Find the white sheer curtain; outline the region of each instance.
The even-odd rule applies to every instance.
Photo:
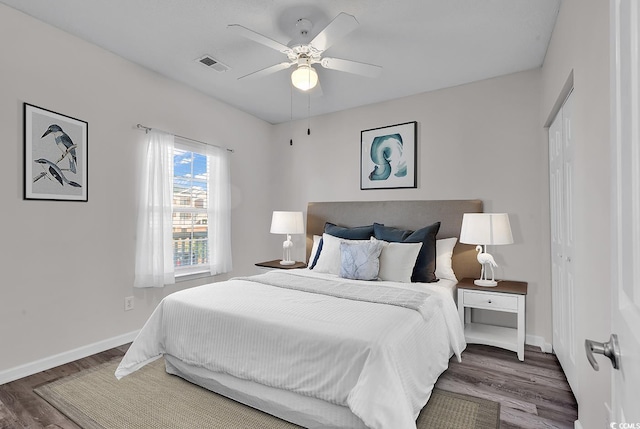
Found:
[[[166,284],[175,284],[172,239],[172,209],[174,136],[155,130],[150,130],[147,134],[147,153],[142,171],[140,199],[138,217],[135,262],[135,287],[162,287]]]
[[[232,271],[231,236],[231,224],[230,167],[229,152],[224,148],[220,148],[208,145],[207,150],[207,156],[209,165],[208,188],[209,195],[208,214],[208,242],[210,271],[211,275]]]

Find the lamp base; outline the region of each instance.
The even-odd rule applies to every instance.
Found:
[[[493,280],[488,280],[476,279],[478,280],[474,280],[474,284],[478,286],[489,287],[493,287],[497,286],[497,282]]]
[[[294,265],[296,262],[295,261],[285,260],[281,260],[280,263],[280,265]]]

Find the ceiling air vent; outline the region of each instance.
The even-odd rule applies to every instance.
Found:
[[[212,57],[208,55],[206,55],[196,60],[198,62],[202,64],[219,72],[223,72],[228,70],[229,68],[228,66],[220,62]]]

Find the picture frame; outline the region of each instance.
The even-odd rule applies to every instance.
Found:
[[[24,200],[76,201],[83,202],[88,202],[88,123],[84,121],[24,102]]]
[[[413,188],[417,188],[417,121],[403,123],[365,130],[361,131],[361,175],[360,190]]]

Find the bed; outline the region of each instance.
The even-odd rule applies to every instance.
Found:
[[[432,283],[350,279],[327,271],[302,270],[277,270],[250,277],[242,277],[185,290],[168,296],[159,304],[124,357],[116,371],[116,377],[121,378],[164,355],[167,371],[208,389],[302,426],[310,428],[415,428],[415,419],[429,398],[437,377],[446,369],[451,356],[460,354],[466,345],[454,301],[455,281],[443,279]],[[463,212],[482,212],[482,203],[478,200],[410,201],[309,203],[307,210],[307,258],[312,260],[320,236],[327,240],[318,260],[318,269],[328,256],[332,238],[324,234],[327,222],[348,229],[372,223],[415,230],[439,221],[438,240],[458,236]],[[458,278],[477,275],[477,265],[472,247],[457,243],[451,257],[451,267]],[[341,240],[339,245],[370,249],[387,248],[373,240]]]

